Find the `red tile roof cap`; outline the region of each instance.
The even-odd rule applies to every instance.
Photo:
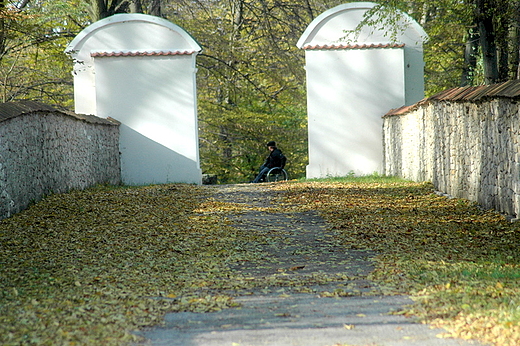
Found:
[[[307,45],[302,48],[305,50],[323,50],[344,49],[360,49],[383,48],[402,48],[406,45],[403,43],[399,44],[379,43],[373,43],[371,44],[340,44],[336,45],[332,44],[333,45]]]
[[[187,51],[121,51],[115,52],[117,51],[109,52],[91,52],[91,57],[116,57],[137,56],[163,56],[186,55],[190,55],[195,53],[195,51],[191,51],[185,50]]]

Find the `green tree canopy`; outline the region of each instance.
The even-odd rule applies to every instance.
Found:
[[[30,1],[9,2],[0,7],[0,89],[2,102],[24,99],[33,99],[69,108],[73,103],[71,69],[69,59],[63,54],[63,50],[66,45],[85,24],[85,19],[82,15],[83,2],[78,0]]]
[[[416,0],[412,1],[394,0],[377,1],[379,6],[373,10],[391,13],[392,9],[399,9],[411,15],[425,30],[431,38],[425,47],[425,64],[426,94],[430,95],[450,87],[496,83],[518,78],[519,54],[520,4],[517,0]],[[370,21],[370,17],[365,20]]]
[[[265,142],[276,140],[288,158],[288,170],[292,177],[303,176],[307,159],[306,106],[304,55],[295,44],[307,26],[317,15],[346,1],[326,0],[227,0],[34,0],[10,1],[0,0],[0,88],[2,101],[34,99],[71,109],[73,102],[71,63],[63,50],[76,34],[92,22],[120,12],[140,12],[163,17],[183,27],[199,41],[204,50],[197,58],[201,165],[204,172],[217,174],[222,182],[250,181],[266,155]],[[427,96],[454,86],[490,83],[518,78],[518,36],[520,19],[519,2],[514,0],[381,0],[376,10],[391,14],[396,8],[409,14],[424,28],[431,40],[425,45],[425,75]],[[387,21],[384,26],[391,32],[391,21]]]

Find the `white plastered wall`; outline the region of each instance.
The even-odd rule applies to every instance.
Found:
[[[172,182],[201,183],[201,172],[199,164],[195,58],[201,48],[191,36],[178,26],[161,18],[140,14],[122,14],[109,17],[93,24],[82,31],[71,43],[66,50],[74,59],[75,112],[82,114],[92,114],[106,118],[111,117],[121,122],[120,141],[122,180],[125,184],[135,185]]]
[[[391,109],[417,102],[424,97],[423,55],[422,43],[427,38],[426,34],[418,24],[405,14],[400,14],[398,35],[395,40],[389,38],[386,30],[364,27],[354,35],[345,32],[355,29],[362,20],[366,12],[373,8],[376,4],[368,2],[360,2],[340,5],[323,13],[312,22],[297,43],[298,48],[305,49],[307,80],[307,94],[309,145],[309,163],[307,170],[307,178],[319,178],[329,176],[343,176],[353,172],[360,175],[377,172],[382,173],[383,152],[382,139],[382,116]]]
[[[379,114],[385,114],[390,107],[397,107],[404,103],[403,50],[399,48],[391,49],[362,49],[343,51],[338,50],[328,51],[309,51],[306,56],[307,62],[309,154],[310,163],[307,167],[307,178],[332,176],[343,176],[352,171],[357,174],[366,174],[382,171],[382,121]],[[375,103],[374,96],[378,97]]]

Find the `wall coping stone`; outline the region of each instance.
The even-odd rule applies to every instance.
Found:
[[[410,106],[405,106],[391,110],[382,117],[384,117],[404,115],[415,110],[421,106],[436,101],[459,102],[481,102],[490,98],[497,98],[520,99],[520,80],[512,80],[502,83],[488,85],[461,87],[452,88],[440,92],[430,97],[424,99]]]
[[[114,126],[119,126],[120,124],[117,120],[110,118],[105,119],[93,115],[77,114],[76,113],[64,110],[59,110],[49,105],[47,105],[37,101],[25,100],[21,100],[23,101],[0,103],[0,122],[20,116],[37,112],[41,114],[44,113],[60,113],[85,122],[93,124],[109,125]]]

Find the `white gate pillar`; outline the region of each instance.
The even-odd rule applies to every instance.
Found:
[[[394,41],[387,37],[385,31],[371,27],[364,27],[355,34],[345,32],[356,29],[363,19],[366,12],[377,5],[369,2],[343,4],[327,11],[319,16],[310,24],[297,43],[298,47],[305,50],[307,83],[307,90],[309,161],[307,168],[307,178],[320,178],[330,176],[344,176],[350,173],[361,174],[381,173],[383,169],[382,116],[391,109],[415,103],[424,97],[424,87],[422,43],[427,36],[420,26],[411,18],[399,12],[399,25],[402,29]]]
[[[199,163],[195,58],[201,48],[195,40],[180,27],[164,19],[142,14],[117,14],[99,21],[85,28],[70,44],[66,50],[74,60],[75,112],[83,114],[91,114],[106,118],[110,117],[121,122],[120,133],[121,173],[123,183],[133,185],[175,182],[195,183],[200,185],[202,176]]]

